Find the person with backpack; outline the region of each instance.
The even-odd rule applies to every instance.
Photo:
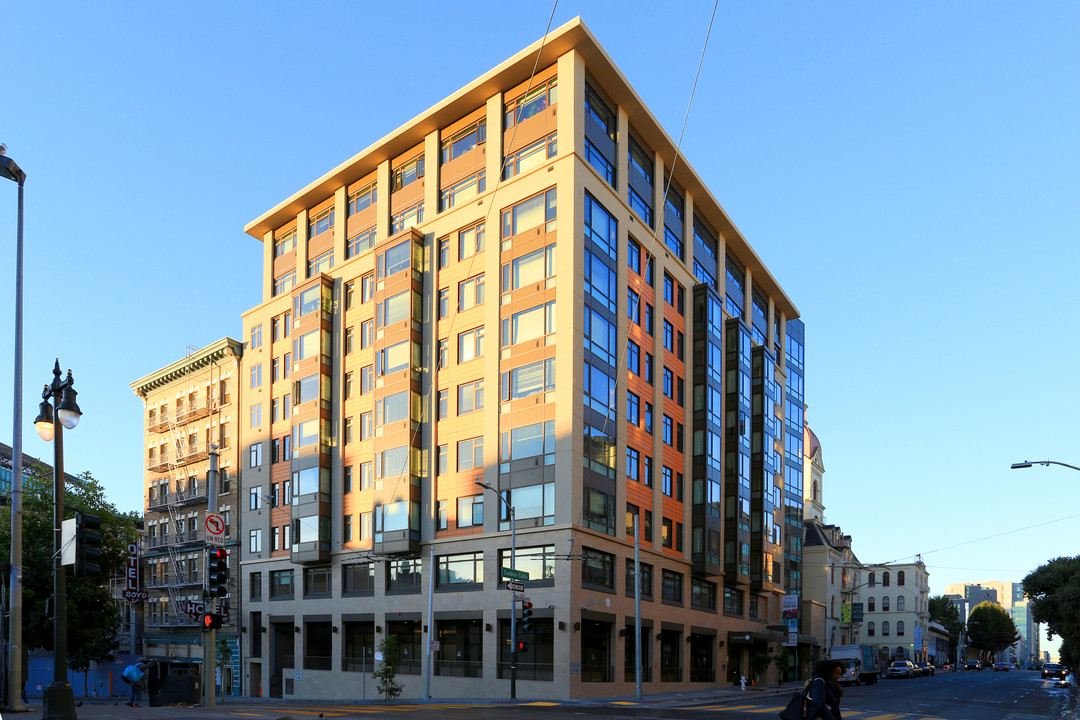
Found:
[[[842,720],[839,705],[843,692],[838,681],[844,671],[844,664],[841,660],[829,659],[820,661],[815,665],[812,678],[807,693],[806,719],[821,718],[821,720]]]

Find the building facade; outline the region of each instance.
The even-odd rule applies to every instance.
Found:
[[[920,557],[915,562],[865,566],[866,582],[855,594],[864,607],[864,626],[859,642],[877,647],[882,660],[905,659],[915,661],[931,660],[931,649],[935,655],[938,647],[929,639],[929,574]]]
[[[202,663],[204,634],[201,627],[207,567],[206,512],[211,509],[211,497],[217,498],[212,509],[225,519],[225,547],[230,551],[232,568],[240,566],[237,551],[239,445],[236,434],[241,393],[243,343],[224,338],[130,384],[133,390],[143,400],[145,477],[144,496],[144,524],[140,565],[142,586],[149,596],[142,606],[142,632],[137,639],[140,654],[163,662],[195,666]],[[232,602],[238,597],[234,575],[225,622],[217,637],[230,649],[235,664],[222,668],[223,694],[239,694],[239,607],[233,611]],[[217,452],[218,487],[210,488],[211,454]]]
[[[825,647],[858,643],[863,621],[854,606],[856,594],[864,576],[859,560],[852,551],[852,539],[850,535],[845,535],[838,526],[822,524],[819,520],[808,520],[805,524],[804,565],[804,597],[822,602],[825,609]]]
[[[506,696],[514,594],[505,588],[505,569],[527,573],[524,593],[535,608],[530,630],[516,624],[518,695],[525,697],[576,697],[629,693],[635,680],[635,636],[639,637],[646,692],[739,680],[753,654],[775,653],[789,636],[781,620],[782,598],[802,594],[804,329],[794,305],[708,190],[586,27],[576,19],[502,64],[255,219],[245,230],[263,242],[262,302],[244,314],[243,390],[238,408],[242,495],[240,655],[246,695],[302,698],[359,697],[380,645],[393,636],[404,657],[398,671],[407,696],[418,696],[429,673],[432,696]],[[635,622],[634,586],[641,588],[641,623]]]
[[[982,602],[990,602],[1000,605],[1012,618],[1017,631],[1020,636],[1020,641],[999,656],[999,660],[1012,662],[1024,667],[1030,667],[1040,656],[1040,636],[1037,623],[1031,617],[1028,599],[1024,596],[1022,583],[995,581],[982,581],[977,583],[965,583],[952,584],[947,587],[947,592],[954,597],[962,618],[966,620],[972,609]]]

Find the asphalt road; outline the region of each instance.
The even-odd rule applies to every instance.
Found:
[[[80,720],[114,719],[141,720],[313,720],[317,718],[415,718],[422,720],[579,720],[586,716],[600,716],[614,720],[750,720],[777,717],[789,694],[766,697],[729,697],[726,702],[602,703],[576,702],[472,702],[418,704],[409,702],[390,704],[341,701],[315,702],[270,702],[257,700],[222,703],[213,708],[157,707],[129,708],[122,702],[86,703],[76,711]],[[1037,672],[979,672],[940,674],[934,677],[883,681],[871,686],[848,687],[841,706],[845,720],[1057,720],[1064,717],[1070,701],[1070,689],[1055,687],[1052,681],[1042,681]],[[40,708],[37,704],[25,718],[40,717]]]

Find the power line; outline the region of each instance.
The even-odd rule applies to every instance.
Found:
[[[1002,532],[986,536],[965,541],[951,545],[903,557],[883,564],[889,564],[898,562],[909,557],[913,558],[918,556],[947,550],[1012,534],[1080,517],[1080,513],[1072,515]]]

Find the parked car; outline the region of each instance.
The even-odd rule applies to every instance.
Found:
[[[1045,663],[1042,668],[1041,677],[1044,679],[1052,678],[1065,679],[1068,673],[1068,669],[1064,665],[1057,663]]]
[[[963,671],[981,671],[982,667],[981,663],[977,660],[966,660],[963,664]]]
[[[1008,662],[997,662],[994,666],[995,672],[999,671],[1003,671],[1008,672],[1011,668]]]
[[[919,671],[921,675],[926,676],[933,676],[935,673],[935,668],[933,664],[927,661],[916,662],[915,664]]]
[[[886,671],[886,678],[911,678],[916,676],[916,669],[914,664],[910,661],[904,660],[893,661],[888,667]]]

